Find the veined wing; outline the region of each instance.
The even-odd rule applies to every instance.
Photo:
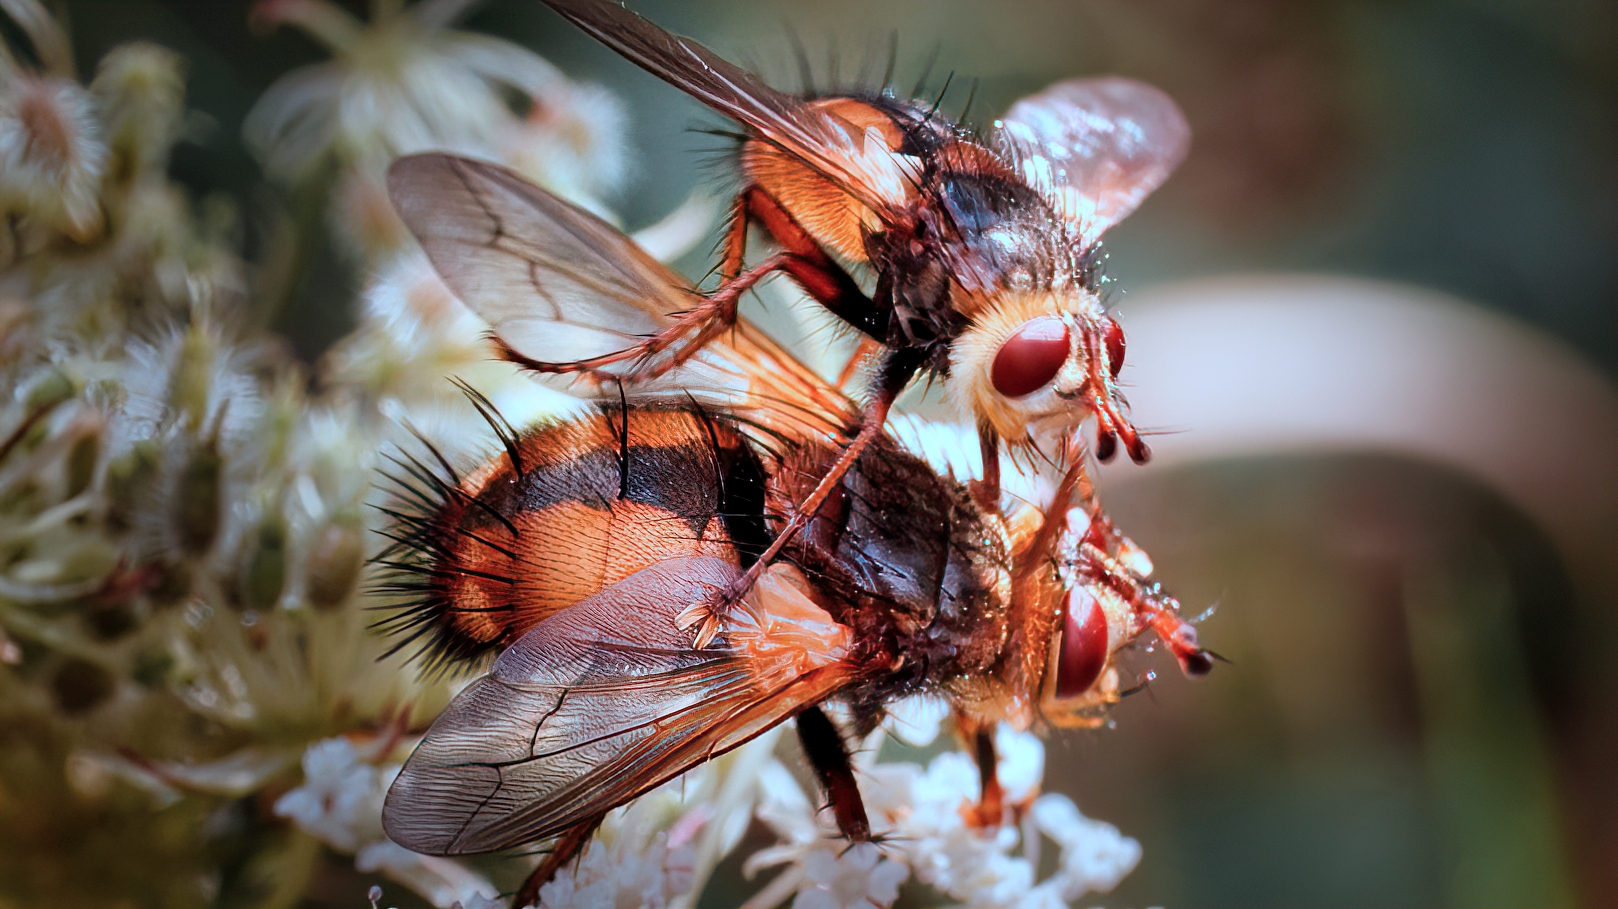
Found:
[[[495,851],[533,842],[609,810],[724,751],[734,748],[801,710],[834,695],[858,677],[845,658],[849,633],[806,598],[786,574],[796,569],[772,568],[713,645],[700,651],[691,646],[692,631],[676,629],[675,617],[685,606],[732,582],[741,572],[733,563],[706,556],[671,560],[643,570],[539,624],[498,658],[490,675],[467,687],[433,725],[392,786],[383,808],[383,823],[391,840],[428,855]]]
[[[667,326],[699,299],[689,282],[657,262],[613,226],[498,165],[431,152],[401,158],[389,169],[388,184],[395,206],[452,292],[489,323],[498,340],[525,360],[558,366],[622,351]],[[854,419],[853,403],[754,327],[744,323],[659,379],[634,386],[637,393],[690,395],[727,408],[766,429],[793,437],[838,438]],[[638,363],[630,361],[603,365],[596,373],[629,380]]]
[[[910,175],[906,162],[892,153],[885,141],[868,141],[864,130],[825,111],[814,109],[793,95],[770,88],[753,75],[727,61],[696,42],[670,33],[611,0],[544,0],[551,8],[637,65],[687,93],[714,110],[750,128],[758,136],[827,178],[880,217],[889,206],[902,204],[907,196],[904,180]]]
[[[1062,81],[1015,103],[1004,115],[997,139],[1000,149],[1027,182],[1048,196],[1059,212],[1078,227],[1083,245],[1091,245],[1108,229],[1136,209],[1147,196],[1167,179],[1189,150],[1190,128],[1177,105],[1164,93],[1150,85],[1122,77],[1110,76]]]

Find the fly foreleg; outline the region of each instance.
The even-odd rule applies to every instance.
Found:
[[[840,832],[851,842],[863,842],[871,839],[870,825],[854,775],[849,753],[841,732],[824,712],[818,706],[809,708],[798,715],[796,724],[802,750],[810,764],[820,788],[825,795]]]
[[[512,905],[516,909],[539,905],[541,888],[553,879],[562,868],[582,855],[583,850],[604,818],[604,814],[597,815],[567,829],[561,833],[544,859],[524,881],[514,897]]]

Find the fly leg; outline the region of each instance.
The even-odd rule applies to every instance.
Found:
[[[790,276],[807,294],[859,330],[880,341],[885,338],[890,308],[880,307],[868,297],[850,275],[835,262],[817,244],[779,205],[755,187],[745,191],[738,201],[724,245],[719,288],[698,299],[692,309],[674,316],[669,324],[640,343],[599,357],[564,363],[535,361],[503,345],[504,359],[541,373],[580,373],[601,380],[621,378],[643,381],[654,379],[681,365],[736,323],[740,298],[771,273],[783,272]],[[782,248],[744,271],[743,260],[747,228],[756,221]],[[626,375],[606,372],[606,367],[632,361]],[[671,355],[660,356],[676,346]]]
[[[681,629],[699,625],[693,644],[698,649],[705,648],[719,632],[722,622],[732,605],[745,595],[782,550],[817,514],[832,492],[838,488],[844,476],[864,451],[884,430],[888,412],[899,393],[922,364],[915,351],[889,351],[880,367],[873,399],[867,407],[859,430],[805,500],[801,502],[771,543],[749,568],[717,597],[699,601],[688,606],[676,616],[676,623]]]
[[[1000,446],[999,436],[992,427],[985,423],[979,425],[978,431],[983,474],[981,479],[971,481],[967,484],[969,492],[978,506],[988,513],[996,513],[1000,511],[1001,486],[999,452]]]
[[[810,764],[820,788],[825,794],[840,832],[851,842],[862,842],[871,840],[870,824],[854,777],[849,753],[841,733],[823,711],[816,705],[798,714],[796,725],[802,749]]]
[[[741,197],[726,245],[726,255],[721,275],[728,282],[732,274],[740,274],[747,226],[755,222],[792,258],[785,269],[807,294],[850,325],[877,342],[886,342],[892,310],[891,304],[879,304],[864,292],[849,274],[828,255],[807,231],[770,196],[757,187],[750,187]]]
[[[638,344],[600,356],[564,363],[553,363],[534,360],[502,344],[502,357],[525,368],[544,373],[580,373],[600,379],[620,378],[605,371],[606,367],[633,360],[636,364],[622,378],[645,381],[656,378],[677,367],[735,324],[740,297],[765,277],[777,271],[793,272],[799,266],[789,253],[775,253],[723,285],[711,295],[701,298],[693,308],[674,317],[669,325]],[[660,355],[688,336],[688,340],[670,356],[653,362]]]
[[[993,739],[993,725],[981,725],[958,714],[956,718],[959,732],[969,745],[980,775],[980,796],[976,804],[963,806],[962,814],[969,825],[979,829],[994,829],[1004,822],[1005,796],[997,774],[997,754]]]
[[[604,814],[600,814],[579,823],[563,831],[545,858],[525,880],[517,892],[511,904],[515,909],[539,905],[540,889],[554,878],[558,871],[581,855],[583,850],[604,818]]]

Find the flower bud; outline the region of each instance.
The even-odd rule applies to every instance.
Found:
[[[53,407],[77,395],[78,391],[78,384],[73,377],[60,368],[52,368],[48,373],[34,383],[29,389],[25,399],[25,408],[30,412],[43,408]]]
[[[202,555],[210,549],[217,535],[222,520],[223,504],[224,459],[218,450],[217,439],[210,438],[196,447],[182,470],[177,487],[173,515],[175,533],[183,551],[189,555]]]
[[[150,689],[162,688],[169,680],[176,666],[176,659],[166,648],[154,645],[139,651],[135,654],[131,671],[132,678],[139,684]]]
[[[186,332],[177,355],[169,387],[169,404],[174,411],[184,415],[186,427],[193,432],[198,431],[207,417],[214,363],[217,352],[215,342],[201,325],[193,324]]]
[[[126,530],[133,527],[143,497],[147,495],[156,479],[161,457],[161,443],[155,439],[146,439],[138,442],[128,451],[111,461],[107,467],[104,489],[107,525],[114,530]]]
[[[138,41],[114,47],[99,62],[89,90],[97,97],[106,122],[107,140],[114,159],[112,173],[127,179],[162,168],[174,141],[179,136],[184,115],[185,82],[183,61],[178,54],[156,45]]]
[[[327,524],[315,534],[308,566],[306,593],[309,601],[315,608],[323,610],[335,609],[346,600],[354,588],[361,572],[364,555],[362,531],[357,521],[339,520]]]
[[[285,586],[287,532],[285,522],[279,512],[270,510],[260,522],[243,572],[241,594],[242,605],[245,609],[262,612],[276,608]]]

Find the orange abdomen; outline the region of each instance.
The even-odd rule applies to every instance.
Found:
[[[549,616],[654,563],[678,556],[708,555],[742,562],[767,545],[762,517],[765,477],[756,455],[732,428],[693,410],[638,407],[627,412],[614,407],[589,416],[526,432],[516,439],[517,462],[503,452],[437,496],[438,505],[421,513],[408,557],[392,564],[402,573],[395,586],[417,594],[384,624],[421,630],[428,638],[422,650],[433,660],[471,659],[499,650]]]

